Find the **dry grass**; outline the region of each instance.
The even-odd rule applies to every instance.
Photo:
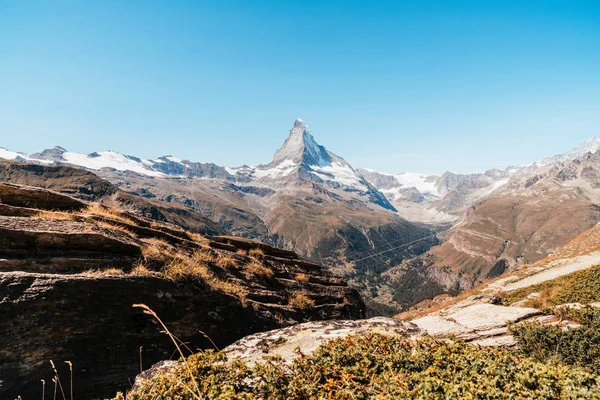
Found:
[[[264,251],[261,249],[257,247],[249,250],[248,254],[253,257],[260,259],[263,259],[265,255]]]
[[[157,274],[156,272],[149,270],[146,266],[146,265],[141,262],[139,262],[134,265],[133,269],[129,272],[129,275],[139,277],[152,276]]]
[[[192,277],[199,277],[205,280],[211,279],[214,275],[206,263],[196,261],[189,257],[183,254],[177,254],[170,263],[164,266],[162,273],[167,277],[176,280]]]
[[[152,238],[150,239],[144,239],[144,244],[142,247],[142,256],[146,262],[155,262],[163,264],[167,263],[171,261],[173,257],[171,255],[174,249],[165,241],[161,239]]]
[[[217,261],[217,257],[214,255],[212,251],[208,250],[196,250],[192,255],[193,260],[197,262],[208,263],[214,263]]]
[[[97,221],[96,225],[102,228],[112,231],[118,231],[127,235],[134,238],[138,236],[135,233],[123,226],[110,223],[102,221]]]
[[[295,280],[302,283],[308,283],[310,278],[307,274],[303,273],[297,273],[295,276]]]
[[[238,268],[237,260],[230,256],[225,254],[219,254],[216,261],[216,265],[222,268]]]
[[[242,249],[237,249],[236,254],[244,256],[247,256],[248,254],[248,252],[246,250]]]
[[[269,279],[273,278],[274,274],[274,273],[271,269],[264,266],[258,263],[258,262],[253,261],[243,267],[246,271],[251,273],[256,276],[263,276]]]
[[[298,308],[302,310],[310,309],[315,307],[315,301],[311,299],[307,296],[304,294],[300,293],[295,295],[290,298],[288,304],[294,308]]]
[[[203,246],[208,246],[210,241],[209,240],[209,239],[202,235],[196,233],[188,232],[187,233],[188,237],[193,241]]]
[[[117,220],[124,223],[136,225],[135,221],[131,218],[126,216],[120,211],[116,209],[103,206],[97,203],[93,203],[88,205],[85,209],[81,211],[81,214],[93,215],[103,217],[110,219]]]
[[[47,220],[52,220],[71,221],[75,220],[75,216],[73,213],[52,211],[41,210],[36,214],[32,217],[35,218]]]
[[[200,278],[212,288],[221,292],[234,295],[239,298],[242,304],[246,304],[247,291],[238,284],[220,278],[210,267],[209,262],[203,260],[209,259],[214,262],[214,255],[203,251],[196,251],[190,256],[180,252],[175,255],[170,263],[163,267],[162,274],[168,278],[175,280],[180,280],[190,278]]]
[[[193,397],[195,399],[201,400],[203,397],[200,391],[198,384],[194,375],[190,367],[187,362],[187,360],[183,353],[180,345],[181,341],[172,334],[168,328],[155,312],[146,305],[144,304],[134,304],[133,307],[136,308],[141,308],[145,314],[152,316],[162,327],[165,334],[169,336],[176,348],[182,360],[182,363],[185,367],[191,381],[192,385],[184,385],[186,392],[189,392]]]
[[[123,270],[116,268],[106,268],[108,269],[88,270],[84,271],[83,274],[86,275],[99,277],[108,276],[121,276],[126,274]]]

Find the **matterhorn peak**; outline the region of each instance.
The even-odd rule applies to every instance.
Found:
[[[295,128],[302,127],[306,127],[306,125],[305,121],[300,118],[297,118],[295,121],[294,126]]]
[[[291,162],[297,165],[303,164],[306,165],[316,165],[323,166],[331,163],[331,158],[327,150],[322,146],[317,143],[312,135],[309,127],[302,119],[297,118],[283,146],[275,153],[272,164],[276,165],[285,162],[289,163]]]

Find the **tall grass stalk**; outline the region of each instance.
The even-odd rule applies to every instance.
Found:
[[[73,373],[72,362],[70,361],[65,361],[65,363],[69,365],[70,375],[70,400],[73,400]]]
[[[58,372],[53,361],[51,359],[50,362],[53,370],[55,374],[55,378],[62,395],[63,399],[64,400],[66,400],[66,398],[61,382],[59,377]]]
[[[154,311],[144,304],[133,304],[133,308],[141,308],[145,314],[149,315],[156,319],[162,327],[164,331],[162,332],[168,335],[178,351],[184,365],[195,388],[195,392],[186,386],[186,388],[194,398],[202,400],[202,398],[199,394],[200,392],[198,384],[190,367],[175,337],[169,330],[162,320],[158,316]]]

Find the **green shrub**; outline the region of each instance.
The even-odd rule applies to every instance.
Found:
[[[464,399],[587,398],[600,396],[599,378],[581,368],[574,368],[558,363],[543,363],[501,348],[483,348],[458,341],[451,343],[431,338],[414,341],[397,337],[374,334],[366,336],[342,338],[323,344],[310,356],[302,355],[290,365],[275,359],[251,368],[240,362],[224,363],[225,359],[221,353],[208,352],[192,355],[187,361],[199,385],[200,393],[192,394],[189,388],[193,387],[186,369],[182,366],[173,374],[159,374],[128,396],[129,400],[172,399],[299,399]]]
[[[587,304],[600,301],[600,265],[596,265],[585,270],[575,272],[555,279],[502,294],[503,299],[508,305],[524,299],[530,294],[535,292],[540,293],[541,297],[537,299],[529,300],[529,306],[534,306],[538,308],[576,302]]]
[[[578,310],[572,309],[563,309],[557,313],[562,318],[573,320],[582,324],[579,328],[568,329],[564,330],[557,326],[543,326],[537,323],[522,323],[511,326],[510,330],[519,344],[521,352],[541,362],[555,362],[582,367],[596,374],[600,374],[600,310],[592,307],[586,307]]]

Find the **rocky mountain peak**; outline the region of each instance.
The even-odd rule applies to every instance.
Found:
[[[274,155],[272,164],[278,165],[284,162],[291,162],[297,165],[303,164],[309,166],[313,165],[318,166],[322,166],[330,164],[332,160],[326,149],[317,143],[312,135],[309,127],[303,120],[298,118],[294,121],[294,126],[290,131],[288,136],[282,147]]]
[[[63,160],[63,155],[68,151],[60,146],[56,146],[51,149],[46,149],[39,153],[31,154],[30,158],[39,160],[54,161],[59,161]]]
[[[294,127],[294,128],[301,127],[306,127],[306,124],[302,119],[298,118],[295,120]]]
[[[582,157],[588,153],[596,153],[600,148],[600,137],[594,137],[577,146],[567,153],[566,152],[563,156],[570,159],[577,159]]]
[[[544,158],[537,162],[533,164],[537,166],[542,166],[552,164],[558,162],[562,162],[575,160],[580,159],[589,153],[594,154],[600,150],[600,137],[593,137],[580,144],[576,146],[568,152],[550,157]]]

